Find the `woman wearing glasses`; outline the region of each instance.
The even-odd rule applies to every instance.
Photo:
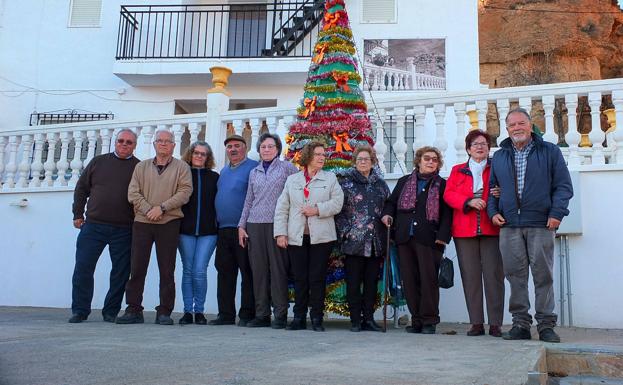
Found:
[[[286,327],[288,304],[288,274],[289,264],[287,254],[284,249],[278,247],[273,235],[273,227],[275,207],[287,178],[298,171],[292,163],[278,159],[282,149],[281,139],[276,135],[265,132],[258,140],[257,149],[261,159],[260,164],[250,172],[247,192],[241,216],[238,224],[239,244],[244,248],[248,246],[249,261],[253,279],[253,289],[255,300],[255,318],[247,323],[247,327],[271,327],[271,302],[273,306],[274,319],[272,323],[272,327],[276,329],[282,329]]]
[[[438,175],[443,163],[442,154],[438,148],[426,146],[417,150],[414,159],[414,169],[412,173],[399,179],[384,208],[382,221],[387,227],[393,224],[394,240],[397,245],[400,262],[401,277],[408,307],[411,314],[411,324],[405,331],[412,333],[435,334],[437,325],[440,321],[439,314],[439,297],[438,274],[443,252],[450,239],[452,212],[443,199],[446,181]]]
[[[215,206],[216,187],[219,174],[212,170],[215,164],[213,153],[209,145],[202,141],[197,141],[188,147],[182,158],[191,168],[193,191],[189,201],[181,208],[184,216],[181,222],[179,248],[183,267],[182,282],[182,293],[184,305],[184,316],[179,320],[179,324],[196,324],[205,325],[207,321],[203,313],[207,289],[207,272],[208,264],[216,246],[217,236],[217,228]]]
[[[380,221],[384,203],[388,196],[390,191],[385,181],[374,167],[377,163],[376,153],[370,145],[356,147],[353,153],[354,168],[349,169],[343,176],[339,177],[340,184],[344,192],[344,204],[341,212],[336,218],[338,237],[341,252],[345,255],[345,266],[348,302],[351,322],[351,331],[358,332],[362,330],[377,331],[382,330],[375,322],[373,317],[380,269],[385,251],[386,228]],[[363,296],[361,289],[363,283]]]
[[[490,136],[483,131],[473,130],[465,138],[466,150],[469,156],[468,162],[454,166],[447,182],[444,198],[448,205],[453,208],[453,217],[452,234],[455,242],[463,286],[471,327],[467,334],[469,336],[485,335],[483,308],[483,281],[486,300],[489,329],[489,334],[496,337],[501,337],[501,326],[503,319],[504,293],[504,276],[502,260],[499,248],[499,228],[493,225],[486,212],[486,203],[490,192],[489,185],[490,166],[489,155]]]
[[[294,280],[295,291],[294,320],[287,326],[289,330],[307,329],[307,306],[311,306],[310,315],[313,331],[324,331],[323,322],[327,263],[337,237],[335,227],[334,216],[341,211],[344,196],[335,174],[322,170],[326,158],[324,143],[312,141],[301,150],[299,163],[303,170],[288,177],[276,207],[274,222],[274,233],[279,247],[287,248]]]

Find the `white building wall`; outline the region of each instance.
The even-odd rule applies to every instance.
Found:
[[[28,125],[31,112],[78,109],[99,112],[113,112],[116,118],[124,120],[162,117],[174,114],[174,99],[204,99],[207,86],[208,68],[220,62],[212,60],[179,61],[192,72],[196,72],[199,79],[207,79],[192,87],[178,85],[133,87],[114,75],[115,56],[120,5],[133,2],[109,0],[103,2],[101,26],[94,28],[68,28],[70,0],[24,0],[20,1],[3,1],[0,16],[0,88],[0,129],[14,129]],[[396,24],[360,24],[361,0],[348,0],[347,5],[356,42],[361,52],[364,38],[446,38],[447,90],[453,91],[479,88],[477,17],[476,0],[446,1],[428,0],[397,0],[398,19]],[[295,107],[302,94],[306,69],[300,71],[300,83],[293,83],[291,78],[284,84],[247,86],[242,85],[230,87],[233,99],[277,99],[277,106]],[[193,2],[150,0],[143,4],[188,4]],[[274,60],[274,72],[278,74],[283,70],[278,60]],[[249,59],[248,68],[253,68],[254,59]],[[257,82],[261,83],[262,74],[258,74]],[[370,94],[365,94],[370,104]],[[205,4],[210,1],[195,1]],[[384,96],[378,93],[377,99]],[[227,65],[226,60],[219,63]]]

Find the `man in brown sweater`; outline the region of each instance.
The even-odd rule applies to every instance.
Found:
[[[94,288],[94,274],[97,262],[104,249],[108,245],[112,265],[110,275],[110,286],[104,301],[102,312],[104,321],[113,323],[120,309],[126,284],[130,273],[130,251],[133,217],[132,206],[127,200],[127,190],[135,167],[140,161],[132,155],[137,143],[136,134],[129,129],[123,129],[117,134],[113,152],[96,156],[88,164],[82,172],[75,188],[72,210],[74,227],[80,230],[76,243],[75,266],[72,278],[72,314],[69,323],[79,323],[87,319],[90,314]]]
[[[135,169],[128,190],[128,199],[134,206],[135,219],[133,227],[131,266],[131,275],[126,287],[126,301],[128,305],[124,314],[115,321],[119,324],[144,323],[142,302],[145,281],[153,244],[155,244],[160,277],[160,305],[156,307],[157,314],[155,324],[172,325],[173,321],[170,316],[174,306],[175,296],[175,287],[174,276],[176,253],[179,236],[180,220],[183,216],[181,208],[188,201],[192,191],[192,180],[189,166],[181,160],[173,158],[175,143],[173,133],[165,130],[158,130],[155,135],[154,146],[157,157],[140,162]]]

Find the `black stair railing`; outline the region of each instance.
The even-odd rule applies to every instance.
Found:
[[[206,58],[265,57],[270,56],[307,57],[311,56],[322,13],[324,0],[299,0],[286,2],[234,4],[190,5],[171,5],[121,6],[116,56],[117,60],[162,58],[183,59]]]

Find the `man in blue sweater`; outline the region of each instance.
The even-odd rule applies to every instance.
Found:
[[[242,248],[239,244],[237,227],[241,216],[246,195],[250,171],[257,166],[258,162],[247,158],[247,147],[244,138],[238,135],[232,135],[224,141],[225,149],[229,163],[221,171],[217,185],[217,191],[215,202],[218,226],[218,236],[215,260],[215,266],[217,270],[217,299],[219,311],[217,318],[209,322],[210,325],[230,325],[235,323],[236,314],[235,305],[235,299],[238,271],[240,270],[242,280],[241,285],[241,306],[238,314],[239,320],[238,326],[246,326],[247,322],[255,318],[255,308],[251,270],[248,257],[247,248]]]
[[[513,320],[513,325],[509,332],[503,334],[503,338],[509,340],[531,339],[530,327],[532,322],[528,289],[529,270],[532,272],[535,290],[535,317],[540,340],[547,342],[561,342],[554,330],[558,316],[554,313],[553,270],[555,232],[564,217],[569,214],[568,204],[573,195],[571,178],[560,149],[554,144],[546,142],[538,135],[532,133],[531,118],[526,110],[519,108],[510,111],[505,119],[509,137],[500,143],[500,148],[493,157],[491,164],[490,187],[500,186],[500,197],[489,196],[487,210],[493,224],[501,227],[499,246],[502,255],[505,275],[511,287],[509,307]]]

